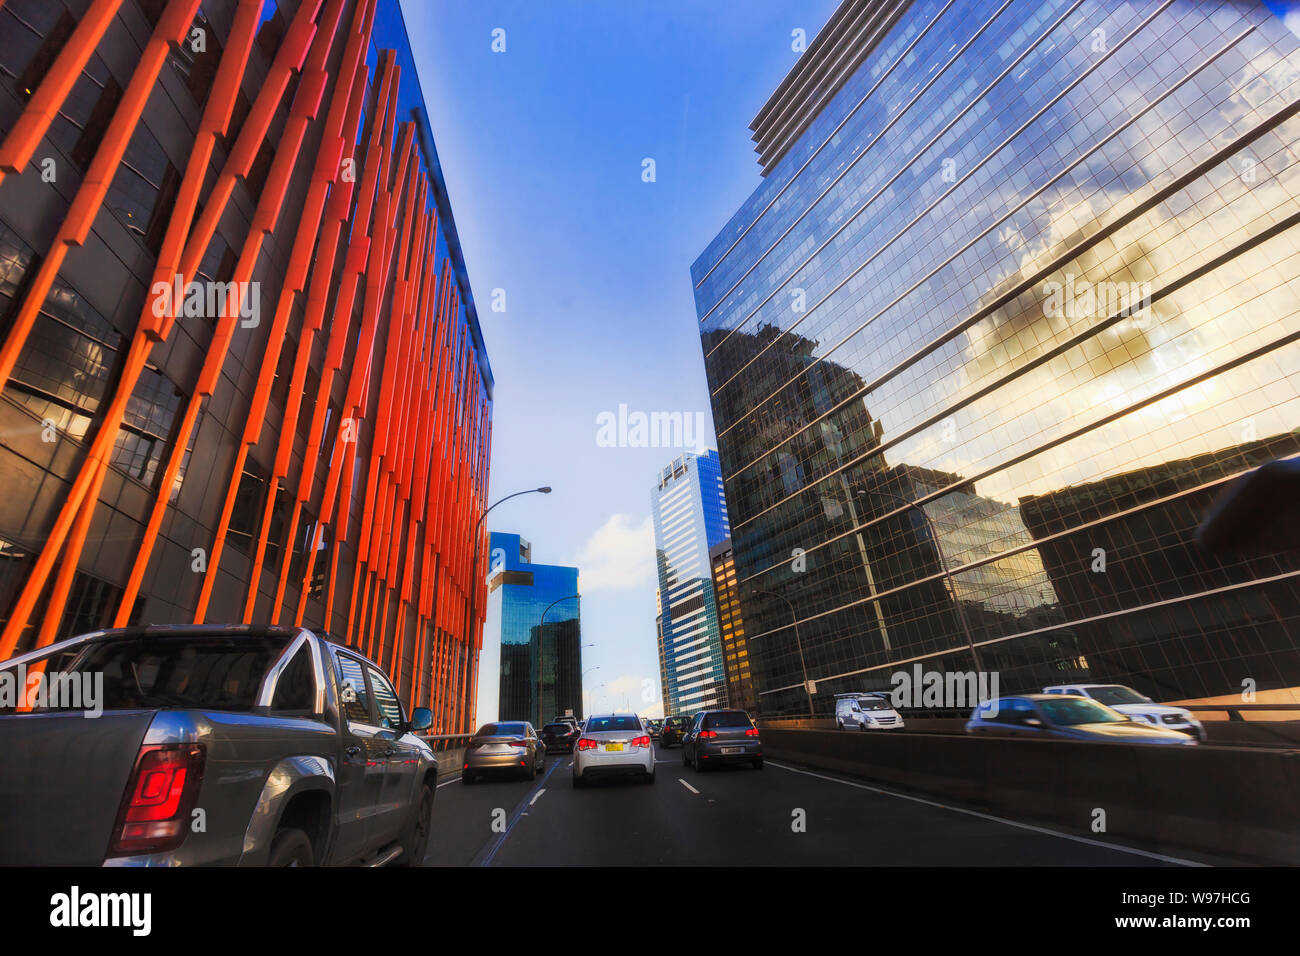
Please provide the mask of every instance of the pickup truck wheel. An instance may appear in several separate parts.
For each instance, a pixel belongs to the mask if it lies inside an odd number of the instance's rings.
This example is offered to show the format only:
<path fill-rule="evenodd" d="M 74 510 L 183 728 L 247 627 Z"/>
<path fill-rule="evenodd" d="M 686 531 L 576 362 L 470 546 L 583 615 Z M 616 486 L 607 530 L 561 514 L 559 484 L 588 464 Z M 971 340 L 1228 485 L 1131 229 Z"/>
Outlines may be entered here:
<path fill-rule="evenodd" d="M 421 787 L 415 816 L 402 840 L 403 853 L 396 861 L 397 866 L 418 866 L 422 864 L 426 854 L 429 839 L 434 798 L 434 789 L 426 781 Z"/>
<path fill-rule="evenodd" d="M 269 867 L 314 867 L 314 855 L 312 845 L 306 833 L 298 828 L 282 828 L 273 839 L 267 865 Z"/>

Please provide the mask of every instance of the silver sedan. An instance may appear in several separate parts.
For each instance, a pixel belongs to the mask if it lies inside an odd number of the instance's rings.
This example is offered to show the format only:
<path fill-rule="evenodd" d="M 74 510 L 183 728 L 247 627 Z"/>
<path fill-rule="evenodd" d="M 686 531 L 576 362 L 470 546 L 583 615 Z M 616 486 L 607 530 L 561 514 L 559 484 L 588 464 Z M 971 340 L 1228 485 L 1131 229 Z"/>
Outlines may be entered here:
<path fill-rule="evenodd" d="M 544 767 L 546 748 L 530 723 L 525 721 L 503 721 L 483 725 L 467 744 L 462 769 L 462 783 L 471 785 L 480 775 L 513 773 L 535 778 Z"/>

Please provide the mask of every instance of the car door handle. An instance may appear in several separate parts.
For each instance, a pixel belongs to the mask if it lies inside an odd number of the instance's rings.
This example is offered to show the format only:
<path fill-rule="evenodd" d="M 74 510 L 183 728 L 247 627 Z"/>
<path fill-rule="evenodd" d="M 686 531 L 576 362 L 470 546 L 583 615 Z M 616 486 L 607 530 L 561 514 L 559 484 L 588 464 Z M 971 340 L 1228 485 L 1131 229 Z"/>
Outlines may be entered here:
<path fill-rule="evenodd" d="M 345 749 L 345 756 L 352 757 L 360 755 L 362 751 L 362 747 L 353 745 Z"/>

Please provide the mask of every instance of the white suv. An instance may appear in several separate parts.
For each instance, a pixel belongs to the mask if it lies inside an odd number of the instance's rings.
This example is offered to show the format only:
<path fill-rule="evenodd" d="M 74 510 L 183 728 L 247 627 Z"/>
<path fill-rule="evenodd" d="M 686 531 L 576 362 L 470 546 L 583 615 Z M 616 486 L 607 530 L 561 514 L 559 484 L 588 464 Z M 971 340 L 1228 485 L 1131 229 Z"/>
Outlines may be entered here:
<path fill-rule="evenodd" d="M 1128 686 L 1113 684 L 1073 684 L 1048 686 L 1043 689 L 1044 693 L 1078 695 L 1095 700 L 1135 720 L 1188 734 L 1203 742 L 1208 738 L 1201 722 L 1189 711 L 1180 707 L 1157 703 Z"/>
<path fill-rule="evenodd" d="M 856 729 L 861 731 L 881 729 L 901 729 L 904 725 L 903 719 L 893 707 L 887 695 L 878 693 L 837 694 L 835 715 L 837 730 Z"/>
<path fill-rule="evenodd" d="M 594 777 L 608 775 L 639 775 L 645 783 L 654 784 L 655 758 L 651 737 L 641 718 L 634 714 L 611 714 L 588 717 L 575 747 L 572 768 L 572 780 L 575 788 L 582 788 Z"/>

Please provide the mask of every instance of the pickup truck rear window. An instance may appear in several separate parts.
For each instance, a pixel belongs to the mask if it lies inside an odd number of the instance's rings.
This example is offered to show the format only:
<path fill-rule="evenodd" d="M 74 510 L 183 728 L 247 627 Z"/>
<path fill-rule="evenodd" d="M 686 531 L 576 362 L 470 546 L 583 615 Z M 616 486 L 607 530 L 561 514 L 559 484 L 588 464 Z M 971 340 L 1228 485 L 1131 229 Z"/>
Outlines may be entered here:
<path fill-rule="evenodd" d="M 225 637 L 147 635 L 109 639 L 89 645 L 70 670 L 76 673 L 103 673 L 103 710 L 156 708 L 206 708 L 241 711 L 252 710 L 266 672 L 286 647 L 287 638 L 246 635 Z"/>

